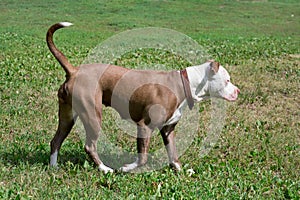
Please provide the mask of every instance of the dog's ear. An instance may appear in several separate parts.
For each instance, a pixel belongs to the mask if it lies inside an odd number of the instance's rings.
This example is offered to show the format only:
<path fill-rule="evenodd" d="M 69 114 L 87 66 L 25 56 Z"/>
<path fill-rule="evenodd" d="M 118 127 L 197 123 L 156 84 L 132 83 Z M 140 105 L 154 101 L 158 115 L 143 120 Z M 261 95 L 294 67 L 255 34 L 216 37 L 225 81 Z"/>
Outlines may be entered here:
<path fill-rule="evenodd" d="M 219 69 L 220 64 L 218 63 L 220 62 L 216 62 L 214 61 L 210 63 L 211 70 L 215 73 L 217 73 Z"/>

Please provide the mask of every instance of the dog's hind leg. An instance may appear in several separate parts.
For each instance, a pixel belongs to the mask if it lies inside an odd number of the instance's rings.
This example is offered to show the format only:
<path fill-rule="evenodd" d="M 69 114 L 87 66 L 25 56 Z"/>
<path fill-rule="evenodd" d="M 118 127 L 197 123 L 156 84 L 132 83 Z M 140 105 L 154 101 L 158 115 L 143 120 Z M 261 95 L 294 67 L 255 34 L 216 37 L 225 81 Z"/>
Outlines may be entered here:
<path fill-rule="evenodd" d="M 113 172 L 113 169 L 103 164 L 103 162 L 101 161 L 97 151 L 97 142 L 100 135 L 101 123 L 101 104 L 96 104 L 95 107 L 97 108 L 93 109 L 87 109 L 87 111 L 82 111 L 84 112 L 80 113 L 80 118 L 85 128 L 86 134 L 85 150 L 86 152 L 94 162 L 97 166 L 99 170 L 105 172 L 103 173 Z"/>
<path fill-rule="evenodd" d="M 73 114 L 72 107 L 68 104 L 60 101 L 59 106 L 59 123 L 58 128 L 55 135 L 50 144 L 51 146 L 50 166 L 55 166 L 57 165 L 57 161 L 58 153 L 62 144 L 64 140 L 68 135 L 72 128 L 76 120 L 77 116 Z"/>
<path fill-rule="evenodd" d="M 175 135 L 174 131 L 176 124 L 172 124 L 174 125 L 168 125 L 163 127 L 160 131 L 162 137 L 164 142 L 165 147 L 167 151 L 169 160 L 170 166 L 176 169 L 177 170 L 181 170 L 181 164 L 178 158 L 177 152 L 175 144 Z"/>

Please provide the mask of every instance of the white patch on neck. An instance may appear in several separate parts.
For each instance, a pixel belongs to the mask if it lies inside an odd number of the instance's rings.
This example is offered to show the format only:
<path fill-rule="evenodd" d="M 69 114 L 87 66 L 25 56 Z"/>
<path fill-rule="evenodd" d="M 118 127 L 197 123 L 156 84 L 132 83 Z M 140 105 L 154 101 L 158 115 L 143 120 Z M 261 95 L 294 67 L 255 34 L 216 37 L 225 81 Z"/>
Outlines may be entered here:
<path fill-rule="evenodd" d="M 207 77 L 206 71 L 208 66 L 209 68 L 210 63 L 209 62 L 198 66 L 194 66 L 186 68 L 190 84 L 190 87 L 193 99 L 196 103 L 207 98 L 206 93 L 204 90 L 206 85 L 207 85 Z M 179 106 L 175 111 L 172 116 L 164 125 L 169 125 L 177 123 L 181 118 L 184 109 L 187 105 L 187 100 L 185 99 Z"/>
<path fill-rule="evenodd" d="M 207 98 L 207 93 L 206 95 L 205 87 L 207 87 L 207 83 L 208 79 L 207 74 L 207 67 L 209 67 L 209 63 L 207 63 L 197 66 L 188 67 L 186 70 L 188 75 L 191 89 L 192 96 L 195 102 L 198 102 L 203 100 Z"/>
<path fill-rule="evenodd" d="M 184 109 L 187 105 L 187 100 L 185 99 L 174 112 L 171 118 L 165 123 L 164 124 L 163 126 L 174 124 L 178 122 L 180 120 Z"/>

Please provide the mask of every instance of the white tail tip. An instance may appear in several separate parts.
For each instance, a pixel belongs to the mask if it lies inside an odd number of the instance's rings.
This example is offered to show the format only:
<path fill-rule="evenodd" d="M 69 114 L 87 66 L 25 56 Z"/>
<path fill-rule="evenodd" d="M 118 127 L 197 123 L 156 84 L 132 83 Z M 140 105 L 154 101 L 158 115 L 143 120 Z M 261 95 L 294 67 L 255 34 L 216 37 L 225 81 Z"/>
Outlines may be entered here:
<path fill-rule="evenodd" d="M 67 27 L 73 25 L 72 23 L 68 22 L 60 22 L 59 24 L 65 27 Z"/>

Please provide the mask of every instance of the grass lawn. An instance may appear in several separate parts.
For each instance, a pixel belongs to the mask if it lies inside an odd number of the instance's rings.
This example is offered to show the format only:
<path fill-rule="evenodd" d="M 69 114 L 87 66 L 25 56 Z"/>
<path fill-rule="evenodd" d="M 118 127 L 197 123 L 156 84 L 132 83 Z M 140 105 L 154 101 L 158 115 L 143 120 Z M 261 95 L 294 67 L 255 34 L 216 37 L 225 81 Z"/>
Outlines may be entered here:
<path fill-rule="evenodd" d="M 300 68 L 300 1 L 199 1 L 195 0 L 183 1 L 122 1 L 118 0 L 108 1 L 70 1 L 33 1 L 2 0 L 0 4 L 0 94 L 1 98 L 0 115 L 0 199 L 239 199 L 300 199 L 300 193 Z M 56 32 L 55 43 L 75 66 L 82 63 L 91 49 L 106 39 L 123 31 L 137 28 L 158 27 L 176 30 L 190 37 L 206 49 L 212 58 L 222 63 L 229 71 L 235 84 L 240 88 L 241 93 L 237 102 L 228 104 L 228 108 L 226 122 L 217 144 L 205 157 L 200 158 L 199 153 L 203 139 L 207 133 L 210 111 L 210 102 L 203 102 L 199 107 L 200 116 L 198 136 L 180 158 L 183 165 L 183 171 L 176 173 L 167 167 L 156 171 L 137 174 L 131 173 L 104 174 L 97 171 L 83 150 L 84 145 L 75 129 L 64 143 L 59 157 L 60 169 L 52 169 L 48 166 L 50 150 L 49 143 L 55 133 L 57 125 L 57 90 L 64 79 L 64 72 L 46 46 L 45 35 L 50 25 L 61 21 L 70 21 L 76 26 Z M 164 63 L 168 60 L 172 69 L 183 69 L 186 62 L 177 59 L 170 54 L 149 51 L 140 53 L 148 56 L 137 57 L 127 55 L 115 61 L 127 67 L 136 66 L 136 61 Z M 106 117 L 103 123 L 111 139 L 128 149 L 135 150 L 135 141 L 118 137 L 120 131 L 112 118 Z M 158 148 L 161 140 L 158 136 L 151 148 Z M 195 173 L 190 176 L 187 170 L 192 168 Z M 177 135 L 186 134 L 179 131 Z"/>

